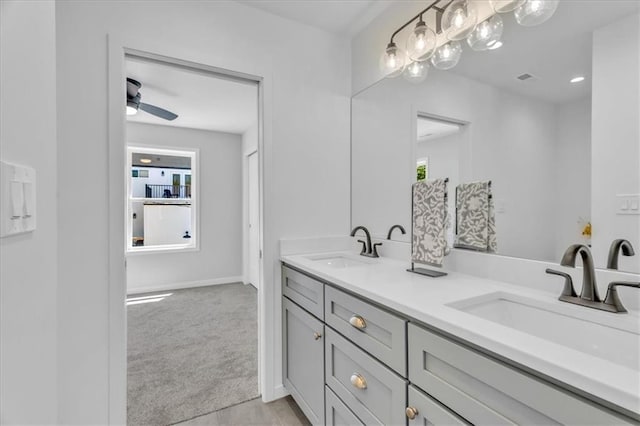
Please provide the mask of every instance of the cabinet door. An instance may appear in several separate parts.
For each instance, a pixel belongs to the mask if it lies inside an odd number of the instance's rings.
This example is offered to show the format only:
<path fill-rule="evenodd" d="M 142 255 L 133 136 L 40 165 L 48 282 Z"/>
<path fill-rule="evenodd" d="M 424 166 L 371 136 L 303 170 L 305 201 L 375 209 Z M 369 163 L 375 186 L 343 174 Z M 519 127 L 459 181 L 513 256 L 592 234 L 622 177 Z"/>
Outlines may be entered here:
<path fill-rule="evenodd" d="M 283 373 L 284 385 L 312 424 L 317 425 L 324 425 L 324 400 L 324 324 L 285 297 L 283 300 Z"/>
<path fill-rule="evenodd" d="M 362 426 L 364 425 L 355 415 L 333 392 L 329 387 L 325 387 L 326 403 L 326 426 Z"/>
<path fill-rule="evenodd" d="M 441 425 L 470 425 L 468 423 L 428 395 L 418 390 L 413 386 L 409 386 L 408 398 L 409 400 L 409 406 L 407 407 L 406 414 L 409 419 L 409 426 L 414 426 L 421 425 L 423 426 L 432 425 L 436 426 Z"/>

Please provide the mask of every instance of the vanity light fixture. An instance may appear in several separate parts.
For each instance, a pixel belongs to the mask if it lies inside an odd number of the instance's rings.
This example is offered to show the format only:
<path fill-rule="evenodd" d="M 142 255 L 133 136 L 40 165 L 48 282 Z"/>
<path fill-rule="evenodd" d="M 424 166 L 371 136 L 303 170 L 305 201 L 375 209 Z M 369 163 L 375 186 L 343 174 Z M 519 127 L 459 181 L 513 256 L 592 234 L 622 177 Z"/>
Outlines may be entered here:
<path fill-rule="evenodd" d="M 581 82 L 585 80 L 585 77 L 583 76 L 576 76 L 570 80 L 570 83 L 577 83 Z"/>
<path fill-rule="evenodd" d="M 527 1 L 525 0 L 490 0 L 491 5 L 496 12 L 501 13 L 505 13 L 510 12 L 516 9 L 522 5 Z"/>
<path fill-rule="evenodd" d="M 455 67 L 461 58 L 462 50 L 462 45 L 457 41 L 451 41 L 439 47 L 431 59 L 431 61 L 434 67 L 441 70 L 447 70 Z"/>
<path fill-rule="evenodd" d="M 441 70 L 451 69 L 459 62 L 462 52 L 462 47 L 459 41 L 465 39 L 471 48 L 478 51 L 499 49 L 503 44 L 501 40 L 504 27 L 503 20 L 499 14 L 513 12 L 518 23 L 524 26 L 534 26 L 547 21 L 556 11 L 559 0 L 488 0 L 496 13 L 477 24 L 478 14 L 476 0 L 436 0 L 396 30 L 392 35 L 380 59 L 379 66 L 385 77 L 395 77 L 403 74 L 410 82 L 422 82 L 426 77 L 429 65 L 420 63 L 429 60 L 434 67 Z M 394 42 L 394 38 L 403 30 L 416 20 L 418 21 L 413 31 L 408 37 L 406 51 L 402 49 Z M 430 12 L 435 12 L 435 29 L 429 28 L 422 17 Z"/>
<path fill-rule="evenodd" d="M 413 61 L 424 61 L 430 58 L 433 54 L 437 45 L 437 41 L 435 32 L 426 26 L 425 22 L 420 17 L 420 20 L 407 40 L 407 53 L 409 58 Z"/>
<path fill-rule="evenodd" d="M 151 159 L 147 158 L 141 158 L 139 159 L 140 163 L 146 164 L 150 164 L 152 161 Z"/>
<path fill-rule="evenodd" d="M 499 42 L 502 36 L 504 26 L 503 21 L 498 13 L 490 18 L 478 24 L 475 28 L 469 35 L 467 38 L 467 42 L 470 48 L 476 51 L 483 51 L 488 49 L 496 43 Z"/>
<path fill-rule="evenodd" d="M 526 0 L 524 4 L 515 9 L 514 14 L 517 21 L 520 25 L 527 26 L 535 26 L 543 23 L 549 19 L 555 12 L 558 6 L 559 0 Z"/>
<path fill-rule="evenodd" d="M 420 62 L 418 61 L 414 61 L 406 67 L 403 73 L 403 77 L 408 81 L 414 83 L 419 83 L 425 80 L 427 76 L 429 68 L 429 65 L 427 61 Z"/>
<path fill-rule="evenodd" d="M 477 19 L 477 11 L 474 2 L 470 0 L 454 0 L 447 6 L 442 19 L 442 29 L 448 40 L 460 40 L 464 39 L 476 29 Z"/>

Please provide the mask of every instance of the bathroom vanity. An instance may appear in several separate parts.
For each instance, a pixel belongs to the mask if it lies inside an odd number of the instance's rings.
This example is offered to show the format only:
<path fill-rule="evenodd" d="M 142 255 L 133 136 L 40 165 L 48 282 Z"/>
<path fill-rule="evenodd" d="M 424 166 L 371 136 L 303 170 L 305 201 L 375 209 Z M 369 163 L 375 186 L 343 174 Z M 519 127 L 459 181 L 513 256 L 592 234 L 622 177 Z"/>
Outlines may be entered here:
<path fill-rule="evenodd" d="M 621 315 L 599 312 L 559 302 L 547 293 L 453 272 L 446 277 L 434 279 L 404 272 L 405 262 L 389 259 L 367 259 L 347 253 L 282 256 L 283 362 L 284 385 L 313 424 L 394 424 L 637 424 L 640 420 L 640 373 L 638 365 L 638 312 Z M 530 315 L 539 317 L 539 321 L 530 321 Z M 576 333 L 573 341 L 566 337 Z"/>

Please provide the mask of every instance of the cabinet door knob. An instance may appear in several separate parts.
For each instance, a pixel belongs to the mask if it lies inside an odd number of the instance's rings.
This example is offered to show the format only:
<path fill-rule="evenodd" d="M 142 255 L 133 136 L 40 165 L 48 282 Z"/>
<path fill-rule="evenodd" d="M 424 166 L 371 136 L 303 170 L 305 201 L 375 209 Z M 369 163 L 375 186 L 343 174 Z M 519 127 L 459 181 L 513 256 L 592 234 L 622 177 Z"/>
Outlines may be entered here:
<path fill-rule="evenodd" d="M 362 316 L 355 314 L 350 318 L 349 322 L 352 326 L 356 328 L 361 330 L 365 328 L 366 328 L 366 322 Z"/>
<path fill-rule="evenodd" d="M 314 332 L 313 334 L 314 340 L 319 340 L 322 336 L 322 334 L 318 332 Z"/>
<path fill-rule="evenodd" d="M 350 379 L 352 385 L 357 388 L 360 389 L 366 389 L 367 387 L 367 383 L 365 378 L 359 373 L 353 373 Z"/>
<path fill-rule="evenodd" d="M 414 420 L 418 414 L 418 410 L 415 408 L 410 406 L 406 408 L 405 413 L 408 419 L 409 418 L 410 420 Z"/>

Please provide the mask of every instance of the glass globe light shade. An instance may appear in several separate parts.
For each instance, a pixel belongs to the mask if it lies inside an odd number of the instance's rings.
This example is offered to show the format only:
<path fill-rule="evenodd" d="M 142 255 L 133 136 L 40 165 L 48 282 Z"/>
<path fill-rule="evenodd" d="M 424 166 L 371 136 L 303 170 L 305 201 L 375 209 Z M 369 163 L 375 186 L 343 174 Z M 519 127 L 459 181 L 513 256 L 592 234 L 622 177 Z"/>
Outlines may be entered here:
<path fill-rule="evenodd" d="M 408 81 L 412 83 L 419 83 L 425 80 L 428 74 L 429 65 L 426 61 L 422 62 L 414 61 L 405 67 L 405 69 L 403 72 L 403 77 Z"/>
<path fill-rule="evenodd" d="M 467 37 L 472 32 L 476 25 L 477 21 L 477 11 L 473 1 L 467 0 L 454 0 L 447 8 L 444 13 L 442 20 L 442 29 L 448 40 L 461 40 Z"/>
<path fill-rule="evenodd" d="M 436 46 L 436 35 L 434 31 L 427 27 L 423 21 L 420 21 L 408 38 L 407 43 L 407 54 L 410 59 L 414 61 L 424 61 L 430 58 L 434 53 Z"/>
<path fill-rule="evenodd" d="M 434 67 L 441 70 L 447 70 L 456 66 L 460 59 L 462 52 L 462 47 L 460 43 L 456 41 L 451 41 L 437 48 L 431 59 L 431 62 Z"/>
<path fill-rule="evenodd" d="M 394 42 L 390 42 L 380 58 L 380 70 L 384 73 L 385 77 L 395 77 L 401 74 L 404 69 L 406 58 L 405 52 L 401 49 L 400 50 Z"/>
<path fill-rule="evenodd" d="M 503 19 L 497 14 L 478 24 L 472 33 L 467 38 L 467 42 L 470 48 L 476 51 L 481 51 L 489 49 L 493 45 L 500 40 L 503 32 Z"/>
<path fill-rule="evenodd" d="M 496 12 L 501 13 L 505 13 L 510 12 L 514 10 L 520 6 L 525 3 L 526 0 L 490 0 L 491 5 Z"/>
<path fill-rule="evenodd" d="M 558 6 L 559 0 L 527 0 L 524 4 L 515 9 L 514 14 L 517 21 L 520 25 L 527 26 L 535 26 L 543 23 L 553 16 Z"/>

